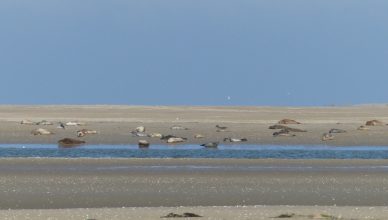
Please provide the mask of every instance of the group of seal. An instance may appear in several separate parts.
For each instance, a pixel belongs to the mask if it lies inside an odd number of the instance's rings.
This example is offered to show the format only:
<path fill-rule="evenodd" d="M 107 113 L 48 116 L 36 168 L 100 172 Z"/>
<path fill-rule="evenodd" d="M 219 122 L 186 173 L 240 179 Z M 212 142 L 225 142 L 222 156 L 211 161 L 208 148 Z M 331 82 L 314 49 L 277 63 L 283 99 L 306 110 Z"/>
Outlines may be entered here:
<path fill-rule="evenodd" d="M 139 126 L 141 127 L 138 127 L 134 130 L 130 132 L 133 136 L 140 137 L 155 137 L 159 138 L 164 141 L 168 144 L 175 144 L 185 142 L 187 141 L 187 138 L 183 137 L 176 136 L 171 134 L 165 135 L 163 135 L 159 133 L 152 133 L 150 134 L 146 133 L 146 130 L 144 126 Z M 245 138 L 226 137 L 222 140 L 225 142 L 243 142 L 247 141 L 247 138 Z M 207 148 L 217 148 L 219 144 L 219 141 L 213 141 L 215 142 L 210 142 L 199 145 Z M 138 140 L 138 144 L 139 148 L 146 148 L 150 146 L 150 144 L 147 140 L 141 139 L 142 140 Z M 169 128 L 172 130 L 188 130 L 190 129 L 179 125 L 174 125 Z M 229 129 L 225 126 L 217 125 L 215 127 L 217 132 L 223 131 L 227 131 Z M 200 139 L 205 138 L 205 136 L 201 134 L 195 134 L 193 137 L 196 139 Z"/>
<path fill-rule="evenodd" d="M 85 141 L 71 138 L 63 138 L 58 141 L 58 146 L 63 147 L 67 147 L 78 146 L 86 143 Z M 54 123 L 46 120 L 42 120 L 38 122 L 34 122 L 30 120 L 23 120 L 19 124 L 26 125 L 32 125 L 45 126 L 54 125 Z M 32 129 L 31 134 L 35 136 L 40 135 L 51 135 L 55 134 L 55 133 L 45 128 L 37 128 L 33 130 Z M 61 122 L 58 122 L 58 124 L 57 128 L 64 129 L 66 129 L 66 126 L 80 126 L 85 125 L 85 123 L 79 122 L 74 122 L 70 121 L 65 123 Z M 77 138 L 78 137 L 82 137 L 88 134 L 97 134 L 98 132 L 94 130 L 84 129 L 83 129 L 76 131 Z"/>
<path fill-rule="evenodd" d="M 365 124 L 358 127 L 357 130 L 363 131 L 370 130 L 370 127 L 377 126 L 382 126 L 386 125 L 385 123 L 379 120 L 373 119 L 375 120 L 370 120 L 365 122 Z M 322 139 L 323 141 L 332 140 L 334 139 L 334 133 L 346 133 L 346 130 L 340 129 L 331 129 L 328 133 L 325 133 L 322 135 Z"/>
<path fill-rule="evenodd" d="M 297 128 L 290 127 L 285 125 L 286 124 L 301 124 L 301 123 L 295 120 L 291 119 L 283 119 L 279 121 L 278 122 L 278 123 L 274 125 L 267 127 L 270 129 L 278 129 L 279 131 L 274 132 L 273 135 L 275 137 L 283 136 L 286 137 L 294 137 L 297 136 L 293 133 L 291 132 L 307 132 L 306 130 Z"/>
<path fill-rule="evenodd" d="M 271 134 L 275 137 L 295 137 L 295 132 L 307 132 L 307 130 L 286 126 L 289 124 L 300 125 L 301 123 L 295 120 L 286 118 L 279 121 L 275 124 L 268 127 L 268 128 L 278 130 Z M 146 129 L 143 125 L 135 128 L 131 133 L 133 136 L 140 137 L 146 137 L 159 138 L 169 144 L 181 143 L 187 141 L 187 138 L 173 135 L 163 135 L 160 133 L 146 133 Z M 58 141 L 58 145 L 65 147 L 76 146 L 86 143 L 84 142 L 86 141 L 69 138 L 65 138 Z M 338 128 L 333 128 L 322 135 L 321 140 L 326 141 L 334 139 L 334 134 L 346 133 L 348 131 Z M 365 125 L 361 125 L 357 130 L 369 130 L 373 126 L 385 126 L 384 122 L 377 120 L 366 121 Z M 53 125 L 53 123 L 45 120 L 35 122 L 28 120 L 22 120 L 19 124 L 28 125 L 37 125 L 44 126 Z M 55 133 L 43 128 L 38 128 L 31 131 L 31 135 L 51 135 Z M 85 123 L 71 121 L 66 123 L 59 122 L 58 128 L 63 128 L 64 130 L 66 126 L 76 126 L 85 125 Z M 77 131 L 77 137 L 83 137 L 88 134 L 98 134 L 96 130 L 82 129 Z M 225 137 L 222 142 L 246 142 L 247 138 Z M 219 144 L 219 141 L 205 143 L 200 145 L 206 148 L 217 148 Z M 146 140 L 139 140 L 138 144 L 140 148 L 146 148 L 150 146 L 150 143 Z M 216 132 L 229 131 L 227 126 L 222 126 L 217 124 L 215 127 L 216 128 Z M 188 130 L 190 129 L 179 125 L 174 125 L 169 128 L 172 130 Z M 194 138 L 198 139 L 206 137 L 203 134 L 195 134 Z"/>

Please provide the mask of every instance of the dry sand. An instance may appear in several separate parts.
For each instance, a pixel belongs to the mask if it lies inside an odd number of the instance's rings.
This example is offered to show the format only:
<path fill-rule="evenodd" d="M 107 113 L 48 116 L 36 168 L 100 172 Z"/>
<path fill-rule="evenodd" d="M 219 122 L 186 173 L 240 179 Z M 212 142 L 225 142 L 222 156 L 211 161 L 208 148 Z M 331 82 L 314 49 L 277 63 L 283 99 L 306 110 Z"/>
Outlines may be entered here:
<path fill-rule="evenodd" d="M 75 137 L 78 129 L 85 128 L 99 131 L 99 135 L 89 135 L 83 138 L 90 144 L 136 144 L 139 138 L 131 136 L 129 132 L 138 126 L 145 125 L 148 133 L 157 132 L 164 134 L 172 134 L 188 138 L 187 144 L 198 144 L 213 141 L 222 141 L 226 137 L 248 138 L 247 144 L 266 144 L 301 145 L 320 144 L 337 146 L 370 145 L 388 145 L 388 126 L 376 126 L 367 131 L 360 131 L 356 129 L 368 120 L 377 119 L 388 123 L 388 106 L 371 106 L 303 108 L 271 107 L 171 107 L 157 106 L 153 107 L 135 106 L 0 106 L 0 143 L 49 143 L 54 144 L 58 140 L 65 137 Z M 305 129 L 309 132 L 296 133 L 297 137 L 272 137 L 273 130 L 269 130 L 267 127 L 284 118 L 291 118 L 299 121 L 303 124 L 289 126 Z M 57 124 L 50 126 L 22 125 L 18 123 L 24 119 L 35 121 L 46 120 L 56 122 L 78 121 L 85 122 L 87 126 L 75 127 L 69 127 L 65 130 L 57 129 Z M 331 128 L 347 129 L 347 133 L 335 135 L 334 140 L 323 142 L 320 137 Z M 42 127 L 56 133 L 50 136 L 34 136 L 30 134 L 31 130 Z M 181 125 L 190 129 L 186 131 L 175 131 L 168 129 L 173 125 Z M 230 127 L 228 132 L 216 132 L 216 124 Z M 153 144 L 165 144 L 156 138 L 147 138 Z M 205 139 L 193 139 L 194 134 L 205 134 Z"/>

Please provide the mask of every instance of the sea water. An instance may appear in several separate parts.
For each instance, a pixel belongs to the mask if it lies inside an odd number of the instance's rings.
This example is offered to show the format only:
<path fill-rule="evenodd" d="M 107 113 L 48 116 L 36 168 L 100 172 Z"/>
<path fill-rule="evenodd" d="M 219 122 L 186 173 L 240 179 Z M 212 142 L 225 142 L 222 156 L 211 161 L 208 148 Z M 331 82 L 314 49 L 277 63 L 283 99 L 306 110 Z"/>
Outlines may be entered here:
<path fill-rule="evenodd" d="M 55 145 L 25 144 L 2 144 L 0 147 L 0 157 L 48 157 L 71 158 L 227 158 L 250 159 L 266 158 L 285 159 L 388 159 L 388 146 L 368 146 L 346 147 L 320 146 L 295 146 L 261 145 L 222 145 L 215 149 L 207 149 L 197 145 L 156 145 L 152 146 L 147 149 L 140 149 L 134 145 L 87 145 L 71 148 L 62 148 Z"/>

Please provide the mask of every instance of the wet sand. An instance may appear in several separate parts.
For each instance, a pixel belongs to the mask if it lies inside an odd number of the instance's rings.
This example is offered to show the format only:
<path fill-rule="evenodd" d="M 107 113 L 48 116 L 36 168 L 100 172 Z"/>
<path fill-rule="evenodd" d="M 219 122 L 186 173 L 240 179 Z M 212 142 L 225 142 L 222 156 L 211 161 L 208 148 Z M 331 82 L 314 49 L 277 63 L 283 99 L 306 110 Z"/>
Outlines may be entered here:
<path fill-rule="evenodd" d="M 191 212 L 205 217 L 199 219 L 271 219 L 282 214 L 296 214 L 291 219 L 313 219 L 312 215 L 324 214 L 345 219 L 386 219 L 388 199 L 388 161 L 384 160 L 270 160 L 204 159 L 66 159 L 32 158 L 26 159 L 15 158 L 11 159 L 0 159 L 0 199 L 0 219 L 159 219 L 171 212 L 180 214 Z"/>
<path fill-rule="evenodd" d="M 0 200 L 0 209 L 49 209 L 72 208 L 133 207 L 218 206 L 256 205 L 347 206 L 388 206 L 388 161 L 384 160 L 248 160 L 226 159 L 52 159 L 44 158 L 42 159 L 0 159 L 0 198 L 8 198 Z"/>
<path fill-rule="evenodd" d="M 137 126 L 144 125 L 149 133 L 157 132 L 165 135 L 170 134 L 188 138 L 187 144 L 200 144 L 212 141 L 222 141 L 226 137 L 247 138 L 248 142 L 242 144 L 318 145 L 349 146 L 388 145 L 388 126 L 376 126 L 367 131 L 360 131 L 356 129 L 368 120 L 376 119 L 388 123 L 388 106 L 381 105 L 379 106 L 326 107 L 315 108 L 311 107 L 292 108 L 288 107 L 172 107 L 156 106 L 152 107 L 138 106 L 0 106 L 0 137 L 1 143 L 25 143 L 54 144 L 60 139 L 66 137 L 76 137 L 76 131 L 82 128 L 97 130 L 99 134 L 86 136 L 82 138 L 90 144 L 136 144 L 139 138 L 130 136 L 130 132 Z M 274 131 L 267 128 L 283 118 L 289 118 L 297 120 L 303 124 L 289 126 L 308 130 L 308 132 L 296 133 L 296 137 L 272 137 Z M 24 119 L 35 121 L 47 120 L 54 122 L 62 122 L 75 121 L 86 122 L 85 126 L 68 127 L 64 130 L 56 128 L 57 124 L 48 126 L 22 125 L 18 122 Z M 332 128 L 346 129 L 348 133 L 336 134 L 334 140 L 322 142 L 321 137 L 323 133 L 327 132 Z M 56 133 L 49 136 L 34 136 L 29 132 L 40 127 L 45 128 Z M 228 132 L 216 132 L 215 124 L 229 127 Z M 165 144 L 165 142 L 155 138 L 140 138 L 146 139 L 152 144 Z M 170 130 L 171 125 L 181 125 L 190 129 L 188 130 Z M 192 138 L 196 134 L 202 134 L 206 137 L 202 139 Z"/>

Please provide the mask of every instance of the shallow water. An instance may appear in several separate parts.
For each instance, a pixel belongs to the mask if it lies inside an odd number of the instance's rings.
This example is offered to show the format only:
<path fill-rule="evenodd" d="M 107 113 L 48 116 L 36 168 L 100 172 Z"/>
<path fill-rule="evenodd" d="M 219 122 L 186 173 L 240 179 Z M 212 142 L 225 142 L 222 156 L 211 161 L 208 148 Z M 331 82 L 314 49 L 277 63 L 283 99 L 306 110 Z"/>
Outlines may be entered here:
<path fill-rule="evenodd" d="M 60 148 L 56 145 L 39 145 L 33 144 L 29 145 L 17 144 L 4 144 L 0 146 L 0 157 L 48 157 L 71 158 L 244 158 L 248 159 L 265 158 L 290 159 L 388 159 L 388 146 L 381 146 L 377 147 L 373 146 L 342 147 L 322 146 L 289 146 L 247 145 L 229 145 L 221 146 L 217 149 L 205 149 L 197 145 L 176 145 L 178 146 L 164 145 L 152 146 L 148 149 L 140 149 L 136 146 L 132 145 L 88 145 L 72 148 Z"/>

